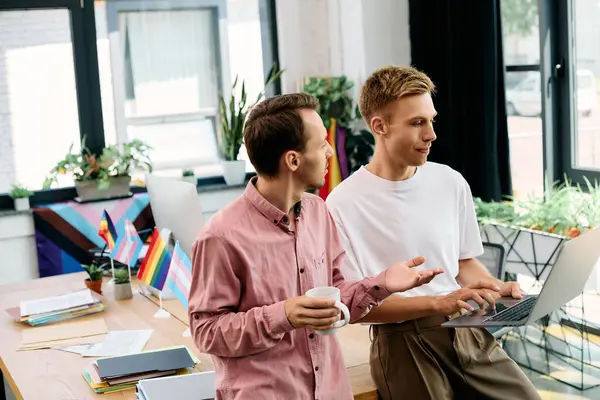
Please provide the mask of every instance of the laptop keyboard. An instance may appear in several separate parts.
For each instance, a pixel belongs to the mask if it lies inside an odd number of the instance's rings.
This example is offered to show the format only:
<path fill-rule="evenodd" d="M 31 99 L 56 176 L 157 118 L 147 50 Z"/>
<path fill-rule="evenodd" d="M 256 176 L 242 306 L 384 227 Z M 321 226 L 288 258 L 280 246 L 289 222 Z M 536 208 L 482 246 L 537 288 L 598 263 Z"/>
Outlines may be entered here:
<path fill-rule="evenodd" d="M 532 296 L 527 298 L 520 302 L 516 305 L 492 316 L 483 321 L 519 321 L 529 315 L 535 303 L 536 296 Z"/>

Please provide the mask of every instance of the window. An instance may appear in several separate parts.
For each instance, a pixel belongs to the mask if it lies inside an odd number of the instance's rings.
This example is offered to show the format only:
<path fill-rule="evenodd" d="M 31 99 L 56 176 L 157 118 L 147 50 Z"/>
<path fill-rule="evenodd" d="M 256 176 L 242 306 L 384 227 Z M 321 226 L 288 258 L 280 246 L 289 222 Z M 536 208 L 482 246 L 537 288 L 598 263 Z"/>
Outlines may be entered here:
<path fill-rule="evenodd" d="M 512 178 L 514 195 L 518 197 L 542 194 L 544 189 L 543 158 L 542 100 L 540 85 L 539 17 L 537 0 L 501 0 L 503 32 L 504 58 L 507 71 L 505 75 L 506 101 Z"/>
<path fill-rule="evenodd" d="M 194 168 L 198 176 L 221 177 L 220 156 L 217 144 L 218 120 L 218 95 L 223 94 L 227 98 L 234 78 L 244 79 L 249 98 L 255 98 L 263 88 L 265 74 L 277 60 L 277 44 L 275 35 L 274 0 L 43 0 L 5 0 L 0 5 L 0 208 L 13 206 L 6 194 L 13 183 L 21 183 L 39 191 L 48 172 L 67 152 L 70 145 L 78 152 L 83 136 L 91 151 L 98 152 L 107 144 L 120 144 L 135 138 L 142 139 L 154 147 L 153 160 L 158 173 L 179 176 L 182 168 Z M 35 194 L 41 201 L 64 200 L 70 190 Z M 60 186 L 73 186 L 73 181 L 66 176 L 59 181 Z M 240 158 L 248 158 L 242 147 Z M 270 94 L 280 91 L 276 85 Z"/>
<path fill-rule="evenodd" d="M 600 171 L 600 113 L 598 109 L 600 90 L 600 46 L 595 38 L 600 37 L 600 3 L 595 0 L 578 0 L 572 3 L 573 18 L 571 22 L 574 41 L 572 68 L 569 69 L 571 77 L 574 81 L 573 112 L 572 116 L 575 128 L 572 142 L 575 152 L 571 164 L 575 169 Z"/>
<path fill-rule="evenodd" d="M 595 39 L 600 36 L 600 2 L 596 0 L 563 0 L 538 2 L 533 0 L 502 0 L 506 68 L 507 72 L 506 87 L 511 159 L 515 194 L 522 195 L 524 190 L 540 196 L 544 187 L 548 188 L 567 177 L 575 183 L 585 184 L 586 179 L 593 181 L 600 178 L 600 69 L 600 47 Z"/>
<path fill-rule="evenodd" d="M 74 144 L 75 152 L 79 148 L 80 134 L 70 12 L 67 8 L 37 10 L 10 10 L 0 11 L 0 193 L 7 193 L 15 182 L 40 190 L 48 172 L 65 154 L 70 145 Z M 65 179 L 59 182 L 63 185 L 73 185 L 72 180 Z"/>
<path fill-rule="evenodd" d="M 183 168 L 193 168 L 198 176 L 221 175 L 217 134 L 218 128 L 218 96 L 223 93 L 226 99 L 234 79 L 244 80 L 249 98 L 255 98 L 263 88 L 264 70 L 271 65 L 256 54 L 263 55 L 263 35 L 259 0 L 218 0 L 152 1 L 140 0 L 136 1 L 116 1 L 96 3 L 96 14 L 104 13 L 108 36 L 108 46 L 103 50 L 110 53 L 110 70 L 100 71 L 102 84 L 108 86 L 106 93 L 112 92 L 114 104 L 112 108 L 115 115 L 115 133 L 107 138 L 107 143 L 121 143 L 137 138 L 146 142 L 154 148 L 151 155 L 156 173 L 178 176 Z M 98 41 L 106 41 L 99 29 Z M 247 157 L 243 149 L 239 157 Z"/>

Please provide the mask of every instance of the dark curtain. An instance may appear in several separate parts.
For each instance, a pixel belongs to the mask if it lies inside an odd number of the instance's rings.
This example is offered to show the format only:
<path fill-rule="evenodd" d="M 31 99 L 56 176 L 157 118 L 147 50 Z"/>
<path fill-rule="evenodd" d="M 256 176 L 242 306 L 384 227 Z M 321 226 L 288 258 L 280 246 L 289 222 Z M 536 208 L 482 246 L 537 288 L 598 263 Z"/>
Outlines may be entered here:
<path fill-rule="evenodd" d="M 438 137 L 432 148 L 429 160 L 448 165 L 463 174 L 470 185 L 474 196 L 487 200 L 501 200 L 504 196 L 512 195 L 509 148 L 504 86 L 504 71 L 500 7 L 500 0 L 410 0 L 410 33 L 412 64 L 430 76 L 437 88 L 434 100 L 438 112 L 435 127 Z"/>

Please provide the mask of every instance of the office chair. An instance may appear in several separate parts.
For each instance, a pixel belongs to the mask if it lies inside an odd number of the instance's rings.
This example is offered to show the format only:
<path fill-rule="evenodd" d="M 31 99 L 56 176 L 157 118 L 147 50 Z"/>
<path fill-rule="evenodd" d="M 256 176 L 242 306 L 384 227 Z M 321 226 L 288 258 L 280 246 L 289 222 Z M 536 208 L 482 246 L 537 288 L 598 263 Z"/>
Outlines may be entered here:
<path fill-rule="evenodd" d="M 480 256 L 476 258 L 487 268 L 491 275 L 497 277 L 499 280 L 504 281 L 505 275 L 505 263 L 506 255 L 504 247 L 499 244 L 487 242 L 483 242 L 484 253 Z M 501 337 L 512 329 L 512 327 L 495 327 L 486 329 L 497 339 Z"/>

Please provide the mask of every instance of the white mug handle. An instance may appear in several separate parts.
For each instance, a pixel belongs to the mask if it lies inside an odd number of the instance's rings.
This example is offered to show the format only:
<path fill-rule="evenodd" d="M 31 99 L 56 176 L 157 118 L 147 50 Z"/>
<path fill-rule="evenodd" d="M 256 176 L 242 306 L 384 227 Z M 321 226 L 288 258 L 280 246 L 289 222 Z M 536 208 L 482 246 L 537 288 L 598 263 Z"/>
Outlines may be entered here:
<path fill-rule="evenodd" d="M 334 328 L 339 328 L 349 324 L 350 316 L 349 310 L 348 309 L 346 305 L 339 301 L 336 301 L 335 306 L 336 308 L 340 309 L 340 310 L 344 316 L 344 319 L 336 322 L 333 325 Z"/>

